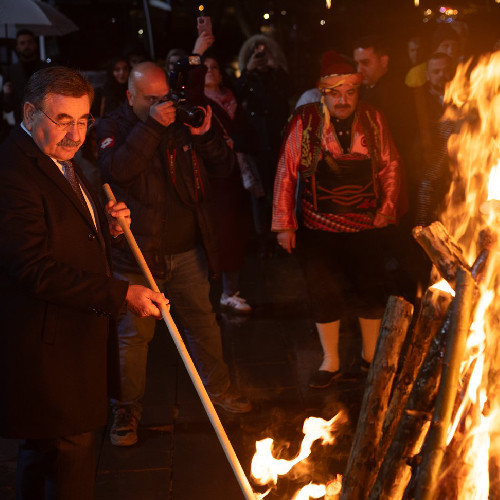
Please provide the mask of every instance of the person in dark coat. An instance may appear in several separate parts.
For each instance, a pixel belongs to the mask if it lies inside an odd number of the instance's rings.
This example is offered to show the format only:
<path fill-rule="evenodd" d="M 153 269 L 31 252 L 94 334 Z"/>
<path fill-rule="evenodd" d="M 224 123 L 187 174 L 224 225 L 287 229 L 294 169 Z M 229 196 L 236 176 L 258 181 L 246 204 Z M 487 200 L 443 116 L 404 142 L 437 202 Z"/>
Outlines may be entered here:
<path fill-rule="evenodd" d="M 108 65 L 105 82 L 103 87 L 97 89 L 96 94 L 96 101 L 93 107 L 95 111 L 94 116 L 103 116 L 107 113 L 112 111 L 121 105 L 125 101 L 126 97 L 127 83 L 130 70 L 129 64 L 125 58 L 116 57 L 112 59 Z"/>
<path fill-rule="evenodd" d="M 405 177 L 408 184 L 408 192 L 412 194 L 416 192 L 419 184 L 415 174 L 418 168 L 413 162 L 412 149 L 417 133 L 417 118 L 414 100 L 411 92 L 391 66 L 387 43 L 377 36 L 367 36 L 355 42 L 353 55 L 359 72 L 363 75 L 363 85 L 360 90 L 360 99 L 380 110 L 384 114 L 398 150 L 402 158 L 402 164 L 405 170 Z M 415 209 L 414 195 L 409 197 L 409 209 L 397 226 L 385 228 L 384 247 L 386 266 L 386 286 L 391 295 L 403 296 L 406 300 L 417 304 L 428 277 L 428 258 L 411 234 Z"/>
<path fill-rule="evenodd" d="M 214 198 L 220 250 L 220 263 L 222 274 L 223 293 L 219 301 L 222 307 L 232 312 L 246 314 L 251 312 L 251 307 L 244 298 L 240 296 L 239 287 L 239 276 L 244 264 L 245 252 L 250 234 L 251 224 L 251 211 L 249 193 L 245 191 L 242 179 L 241 163 L 246 161 L 246 154 L 252 149 L 249 144 L 254 136 L 251 128 L 242 109 L 237 103 L 235 95 L 228 87 L 223 84 L 223 78 L 219 63 L 215 57 L 209 55 L 205 58 L 204 63 L 207 69 L 204 84 L 204 93 L 213 111 L 214 121 L 213 126 L 218 129 L 236 155 L 239 168 L 235 168 L 229 176 L 224 178 L 215 178 L 211 180 L 211 186 L 214 193 Z"/>
<path fill-rule="evenodd" d="M 4 82 L 2 90 L 2 94 L 3 110 L 7 112 L 13 111 L 16 123 L 22 122 L 22 100 L 24 88 L 31 75 L 40 69 L 48 66 L 46 62 L 40 60 L 38 53 L 38 45 L 34 33 L 27 29 L 23 29 L 18 31 L 16 38 L 16 52 L 19 60 L 8 68 L 4 75 Z"/>
<path fill-rule="evenodd" d="M 89 111 L 93 95 L 92 86 L 81 74 L 68 68 L 54 67 L 37 71 L 27 83 L 23 106 L 23 123 L 15 128 L 0 150 L 0 312 L 2 319 L 0 338 L 0 436 L 21 439 L 18 458 L 17 499 L 74 500 L 92 500 L 96 467 L 96 430 L 106 424 L 108 394 L 118 376 L 116 369 L 117 345 L 114 323 L 119 311 L 125 306 L 139 316 L 162 316 L 154 303 L 168 303 L 162 294 L 113 278 L 111 273 L 110 234 L 116 238 L 122 232 L 116 221 L 109 221 L 106 215 L 129 217 L 130 212 L 123 202 L 107 204 L 107 215 L 99 206 L 97 196 L 76 165 L 71 165 L 71 160 L 83 141 L 91 118 Z"/>

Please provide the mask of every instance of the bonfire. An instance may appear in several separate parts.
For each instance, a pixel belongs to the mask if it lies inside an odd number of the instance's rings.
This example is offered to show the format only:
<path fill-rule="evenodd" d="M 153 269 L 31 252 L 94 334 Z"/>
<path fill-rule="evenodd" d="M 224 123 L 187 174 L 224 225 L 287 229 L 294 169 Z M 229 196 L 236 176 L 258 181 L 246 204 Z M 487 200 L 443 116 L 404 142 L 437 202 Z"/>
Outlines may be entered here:
<path fill-rule="evenodd" d="M 368 375 L 361 412 L 347 467 L 343 476 L 333 476 L 324 484 L 308 484 L 298 491 L 292 499 L 391 500 L 409 499 L 424 500 L 483 500 L 500 498 L 500 463 L 498 449 L 500 442 L 500 345 L 500 250 L 498 242 L 500 221 L 500 51 L 460 65 L 445 94 L 446 110 L 442 121 L 451 124 L 446 152 L 452 168 L 452 183 L 438 222 L 414 229 L 414 235 L 434 263 L 434 274 L 443 277 L 425 292 L 418 314 L 413 318 L 413 306 L 400 297 L 390 297 L 382 324 L 374 360 Z M 311 446 L 316 441 L 331 445 L 343 415 L 338 413 L 329 421 L 313 418 L 304 423 L 304 437 L 297 457 L 292 460 L 276 459 L 273 454 L 273 439 L 259 441 L 252 465 L 253 482 L 270 487 L 266 493 L 254 495 L 263 499 L 277 481 L 297 464 L 311 455 Z"/>

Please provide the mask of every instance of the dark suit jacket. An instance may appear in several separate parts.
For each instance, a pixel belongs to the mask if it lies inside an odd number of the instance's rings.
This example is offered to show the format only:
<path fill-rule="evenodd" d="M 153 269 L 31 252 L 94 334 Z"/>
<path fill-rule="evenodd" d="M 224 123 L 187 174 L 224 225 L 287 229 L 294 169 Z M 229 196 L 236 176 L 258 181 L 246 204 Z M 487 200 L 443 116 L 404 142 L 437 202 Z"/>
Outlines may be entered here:
<path fill-rule="evenodd" d="M 89 215 L 80 204 L 71 187 L 52 160 L 42 153 L 31 138 L 18 125 L 0 149 L 0 436 L 27 438 L 52 438 L 94 430 L 105 424 L 107 413 L 110 344 L 116 349 L 116 333 L 112 326 L 124 302 L 128 284 L 111 277 L 109 244 L 110 238 L 106 217 L 101 208 L 96 208 L 101 230 L 97 231 Z M 76 170 L 94 200 L 98 199 L 84 180 L 81 171 Z"/>

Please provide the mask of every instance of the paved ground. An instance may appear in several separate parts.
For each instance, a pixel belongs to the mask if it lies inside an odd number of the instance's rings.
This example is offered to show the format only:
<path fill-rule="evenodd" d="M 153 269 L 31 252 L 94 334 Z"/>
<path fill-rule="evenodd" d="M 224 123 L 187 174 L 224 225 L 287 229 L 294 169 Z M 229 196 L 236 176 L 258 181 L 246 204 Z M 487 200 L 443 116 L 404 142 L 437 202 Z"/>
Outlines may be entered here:
<path fill-rule="evenodd" d="M 220 417 L 245 472 L 249 474 L 251 459 L 255 450 L 255 441 L 267 437 L 274 438 L 284 458 L 291 458 L 297 453 L 302 437 L 302 423 L 309 416 L 320 416 L 328 420 L 340 409 L 346 409 L 348 421 L 343 427 L 335 444 L 323 447 L 315 445 L 307 464 L 294 467 L 292 478 L 279 480 L 277 488 L 266 498 L 270 500 L 291 500 L 295 491 L 312 480 L 323 482 L 344 470 L 361 401 L 364 379 L 359 372 L 360 337 L 354 322 L 345 320 L 341 333 L 341 343 L 344 348 L 342 368 L 351 375 L 325 391 L 307 389 L 309 374 L 319 366 L 321 350 L 308 310 L 303 281 L 295 259 L 280 251 L 272 259 L 261 260 L 250 251 L 242 279 L 242 295 L 254 306 L 254 313 L 246 319 L 219 313 L 226 358 L 241 389 L 254 403 L 255 410 L 248 415 L 234 416 L 221 411 Z M 217 438 L 163 323 L 159 323 L 156 335 L 150 350 L 148 385 L 143 419 L 137 444 L 129 448 L 114 448 L 103 434 L 96 500 L 239 500 L 244 498 Z M 0 500 L 14 500 L 13 486 L 16 456 L 16 442 L 0 439 Z"/>

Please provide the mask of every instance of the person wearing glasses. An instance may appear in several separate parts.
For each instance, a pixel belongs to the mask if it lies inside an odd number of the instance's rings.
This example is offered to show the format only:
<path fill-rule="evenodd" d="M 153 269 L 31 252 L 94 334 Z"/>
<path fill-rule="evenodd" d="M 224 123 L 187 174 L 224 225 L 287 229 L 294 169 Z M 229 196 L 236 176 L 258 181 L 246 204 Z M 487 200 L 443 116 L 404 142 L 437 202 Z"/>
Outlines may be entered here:
<path fill-rule="evenodd" d="M 117 387 L 119 375 L 113 362 L 117 355 L 116 318 L 123 307 L 140 316 L 162 317 L 157 305 L 169 303 L 163 295 L 112 277 L 110 247 L 111 236 L 118 237 L 122 231 L 115 218 L 123 215 L 130 222 L 130 212 L 124 203 L 108 203 L 105 212 L 99 205 L 97 196 L 78 168 L 71 160 L 84 141 L 86 132 L 93 119 L 89 111 L 94 92 L 89 82 L 77 71 L 61 67 L 50 67 L 34 73 L 26 85 L 23 106 L 23 119 L 0 148 L 0 314 L 3 320 L 0 335 L 0 436 L 20 439 L 17 469 L 16 496 L 19 500 L 41 498 L 48 500 L 89 500 L 93 498 L 97 454 L 96 431 L 105 425 L 107 417 L 108 388 Z"/>

